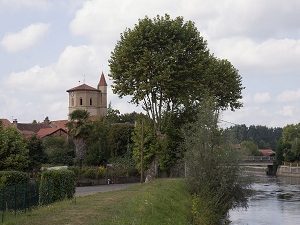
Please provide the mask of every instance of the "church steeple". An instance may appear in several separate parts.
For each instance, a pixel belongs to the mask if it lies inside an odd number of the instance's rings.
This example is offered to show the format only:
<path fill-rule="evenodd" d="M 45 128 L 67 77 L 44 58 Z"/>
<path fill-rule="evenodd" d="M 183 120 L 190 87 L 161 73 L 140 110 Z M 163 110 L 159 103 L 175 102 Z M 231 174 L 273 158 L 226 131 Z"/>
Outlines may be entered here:
<path fill-rule="evenodd" d="M 102 72 L 99 83 L 98 84 L 98 89 L 101 90 L 100 87 L 104 86 L 108 86 L 107 85 L 103 71 Z"/>
<path fill-rule="evenodd" d="M 105 111 L 105 116 L 107 113 L 107 85 L 103 71 L 102 72 L 100 79 L 100 80 L 97 87 L 101 92 L 101 99 L 100 108 L 101 108 L 104 113 Z"/>

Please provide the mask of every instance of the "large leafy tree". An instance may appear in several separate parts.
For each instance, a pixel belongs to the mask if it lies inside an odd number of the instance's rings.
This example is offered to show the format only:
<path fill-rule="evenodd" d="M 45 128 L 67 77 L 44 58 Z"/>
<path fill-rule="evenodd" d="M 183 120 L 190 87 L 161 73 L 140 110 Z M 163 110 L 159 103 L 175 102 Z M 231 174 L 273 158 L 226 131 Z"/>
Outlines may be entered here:
<path fill-rule="evenodd" d="M 291 161 L 300 160 L 300 123 L 296 124 L 291 124 L 287 125 L 283 128 L 282 137 L 282 144 L 285 148 L 283 150 L 279 148 L 276 150 L 280 150 L 284 152 L 286 162 L 287 161 Z"/>
<path fill-rule="evenodd" d="M 28 150 L 26 147 L 26 143 L 21 133 L 16 129 L 14 127 L 4 128 L 0 122 L 0 170 L 24 170 L 28 169 L 29 159 Z"/>
<path fill-rule="evenodd" d="M 31 137 L 26 140 L 27 144 L 27 147 L 30 159 L 29 168 L 30 171 L 34 173 L 39 171 L 42 165 L 42 163 L 45 163 L 47 158 L 47 156 L 45 152 L 45 148 L 44 148 L 42 140 L 36 135 L 32 135 Z"/>
<path fill-rule="evenodd" d="M 80 169 L 82 167 L 82 163 L 86 155 L 86 148 L 87 150 L 86 143 L 87 139 L 89 136 L 91 130 L 91 126 L 89 122 L 89 118 L 90 114 L 87 110 L 83 110 L 79 109 L 75 110 L 69 114 L 69 122 L 66 124 L 68 128 L 68 132 L 69 134 L 74 140 L 76 152 L 76 157 L 79 162 Z"/>
<path fill-rule="evenodd" d="M 188 111 L 193 111 L 205 96 L 214 96 L 219 109 L 225 109 L 229 107 L 232 109 L 238 108 L 242 105 L 239 101 L 243 87 L 241 85 L 241 78 L 237 70 L 233 67 L 229 61 L 219 59 L 210 54 L 206 43 L 193 22 L 189 21 L 185 22 L 181 16 L 172 20 L 168 14 L 162 17 L 158 16 L 153 19 L 147 17 L 138 21 L 133 29 L 126 29 L 117 43 L 109 61 L 111 71 L 110 75 L 114 82 L 113 87 L 113 91 L 121 97 L 128 95 L 132 96 L 131 102 L 137 105 L 142 104 L 143 109 L 147 112 L 152 121 L 156 134 L 161 137 L 162 131 L 162 120 L 166 112 L 181 114 Z M 193 113 L 189 113 L 190 119 L 193 119 Z"/>

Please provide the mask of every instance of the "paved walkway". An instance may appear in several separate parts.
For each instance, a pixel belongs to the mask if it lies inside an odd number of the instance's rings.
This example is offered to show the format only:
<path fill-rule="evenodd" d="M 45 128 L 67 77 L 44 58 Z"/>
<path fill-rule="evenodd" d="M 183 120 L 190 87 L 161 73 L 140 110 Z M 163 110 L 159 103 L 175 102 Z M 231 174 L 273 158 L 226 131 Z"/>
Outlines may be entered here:
<path fill-rule="evenodd" d="M 102 185 L 90 186 L 80 187 L 76 187 L 75 196 L 78 196 L 88 194 L 93 194 L 99 192 L 104 192 L 118 190 L 124 189 L 128 187 L 137 184 L 135 183 L 126 183 L 124 184 L 116 184 Z"/>

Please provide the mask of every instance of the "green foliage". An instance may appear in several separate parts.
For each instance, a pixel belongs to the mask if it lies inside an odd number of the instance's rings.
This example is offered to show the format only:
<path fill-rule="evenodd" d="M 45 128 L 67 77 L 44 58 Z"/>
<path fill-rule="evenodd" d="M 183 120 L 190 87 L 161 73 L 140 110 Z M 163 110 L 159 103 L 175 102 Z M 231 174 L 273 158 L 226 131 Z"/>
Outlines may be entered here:
<path fill-rule="evenodd" d="M 151 121 L 148 117 L 144 117 L 144 118 L 138 120 L 136 123 L 132 137 L 132 139 L 134 143 L 133 153 L 133 157 L 136 163 L 137 168 L 140 170 L 141 168 L 141 151 L 142 137 L 143 139 L 143 164 L 145 169 L 148 168 L 148 167 L 154 158 L 155 155 L 160 151 L 162 146 L 160 145 L 159 140 L 160 139 L 157 139 L 153 129 L 153 125 Z"/>
<path fill-rule="evenodd" d="M 300 161 L 300 146 L 299 142 L 300 138 L 300 123 L 296 124 L 290 124 L 286 126 L 283 128 L 282 137 L 282 142 L 280 146 L 278 146 L 278 151 L 280 155 L 282 151 L 283 152 L 284 160 L 289 162 Z"/>
<path fill-rule="evenodd" d="M 18 130 L 13 127 L 6 128 L 5 130 L 1 124 L 0 126 L 0 170 L 26 170 L 28 167 L 29 161 L 28 150 L 26 147 L 26 143 L 22 135 Z"/>
<path fill-rule="evenodd" d="M 110 159 L 110 164 L 112 164 L 115 168 L 119 168 L 126 169 L 131 168 L 136 166 L 136 164 L 133 158 L 132 159 L 132 155 L 129 151 L 122 156 L 116 157 Z"/>
<path fill-rule="evenodd" d="M 277 165 L 281 165 L 284 160 L 284 156 L 286 155 L 287 151 L 290 147 L 285 144 L 281 138 L 277 143 L 275 152 L 276 152 L 275 156 L 276 162 Z"/>
<path fill-rule="evenodd" d="M 75 147 L 73 142 L 69 140 L 65 137 L 46 137 L 43 142 L 43 147 L 45 148 L 45 152 L 47 156 L 47 162 L 54 165 L 71 165 L 73 164 L 73 160 L 75 156 Z"/>
<path fill-rule="evenodd" d="M 110 149 L 111 155 L 112 158 L 125 155 L 127 151 L 128 152 L 131 153 L 132 151 L 132 147 L 133 143 L 131 139 L 131 135 L 133 131 L 134 128 L 132 124 L 128 124 L 124 123 L 122 124 L 114 124 L 109 127 L 108 137 L 108 144 Z"/>
<path fill-rule="evenodd" d="M 245 141 L 241 142 L 241 150 L 244 155 L 249 156 L 258 156 L 263 155 L 261 154 L 263 153 L 259 152 L 258 147 L 253 141 Z"/>
<path fill-rule="evenodd" d="M 269 128 L 265 126 L 256 125 L 258 126 L 256 126 L 252 125 L 248 127 L 244 124 L 242 125 L 238 125 L 232 126 L 226 129 L 225 130 L 226 135 L 234 137 L 233 138 L 235 143 L 240 143 L 244 141 L 251 141 L 255 143 L 258 147 L 260 149 L 268 149 L 270 148 L 274 150 L 276 146 L 277 142 L 281 138 L 283 130 L 283 129 L 279 127 L 273 128 Z"/>
<path fill-rule="evenodd" d="M 120 121 L 120 117 L 119 119 L 120 113 L 120 111 L 116 109 L 113 109 L 111 106 L 111 101 L 108 106 L 107 111 L 106 119 L 111 123 L 119 123 Z"/>
<path fill-rule="evenodd" d="M 45 163 L 47 158 L 43 144 L 42 140 L 36 135 L 32 135 L 29 139 L 26 140 L 27 144 L 27 148 L 29 151 L 30 162 L 29 163 L 29 170 L 32 172 L 37 172 L 40 170 L 42 163 Z"/>
<path fill-rule="evenodd" d="M 283 128 L 282 137 L 284 143 L 290 143 L 296 138 L 300 138 L 300 123 L 296 124 L 290 124 L 286 126 Z"/>
<path fill-rule="evenodd" d="M 101 119 L 94 121 L 91 125 L 90 135 L 89 136 L 86 141 L 87 141 L 87 154 L 84 163 L 87 166 L 96 166 L 105 164 L 108 160 L 111 154 L 110 151 L 110 147 L 108 141 L 108 137 L 110 130 L 110 126 L 109 121 L 103 118 L 99 118 Z"/>
<path fill-rule="evenodd" d="M 155 131 L 160 135 L 163 115 L 166 112 L 182 112 L 193 109 L 207 95 L 213 95 L 217 101 L 219 108 L 225 109 L 229 107 L 232 109 L 238 108 L 242 105 L 238 100 L 242 98 L 241 93 L 241 78 L 236 69 L 227 60 L 219 60 L 209 53 L 206 42 L 200 34 L 192 21 L 185 22 L 181 16 L 172 20 L 168 14 L 164 16 L 158 16 L 152 19 L 147 17 L 140 20 L 133 29 L 126 29 L 117 43 L 109 61 L 111 72 L 110 76 L 114 80 L 113 91 L 121 97 L 128 95 L 132 96 L 131 102 L 137 105 L 142 103 L 143 107 L 152 119 Z"/>
<path fill-rule="evenodd" d="M 197 106 L 208 96 L 213 96 L 216 101 L 216 107 L 221 110 L 229 108 L 233 110 L 243 105 L 239 101 L 242 97 L 241 93 L 242 89 L 241 78 L 237 71 L 229 61 L 216 58 L 208 50 L 206 41 L 202 37 L 192 21 L 185 22 L 181 16 L 172 20 L 168 14 L 164 16 L 158 16 L 152 19 L 148 18 L 140 19 L 133 29 L 126 29 L 117 43 L 109 61 L 111 72 L 110 77 L 114 80 L 113 91 L 120 97 L 131 95 L 131 103 L 138 105 L 141 104 L 151 121 L 153 131 L 148 130 L 146 136 L 145 159 L 146 167 L 156 157 L 159 161 L 161 169 L 169 170 L 177 159 L 183 156 L 178 146 L 182 138 L 180 132 L 176 133 L 185 122 L 193 121 Z M 137 161 L 139 157 L 138 148 L 138 134 L 136 133 L 134 138 L 135 142 L 134 156 Z M 169 118 L 177 118 L 179 123 L 172 122 Z M 173 132 L 170 127 L 175 128 Z"/>
<path fill-rule="evenodd" d="M 238 165 L 241 156 L 236 148 L 235 149 L 230 141 L 223 136 L 221 130 L 217 127 L 219 115 L 215 110 L 215 105 L 210 99 L 200 106 L 196 121 L 187 125 L 184 130 L 184 134 L 185 140 L 183 146 L 186 151 L 185 158 L 188 171 L 188 178 L 187 182 L 189 190 L 194 194 L 195 198 L 200 198 L 195 200 L 193 212 L 197 220 L 199 219 L 197 215 L 215 215 L 218 221 L 225 218 L 228 210 L 237 207 L 247 207 L 247 189 L 250 183 L 245 179 L 239 175 L 240 169 Z M 215 224 L 215 220 L 207 222 L 197 223 L 195 224 Z M 202 203 L 204 199 L 205 204 Z"/>
<path fill-rule="evenodd" d="M 6 186 L 11 186 L 19 184 L 23 184 L 28 183 L 29 179 L 28 175 L 24 172 L 18 171 L 0 171 L 0 188 Z"/>
<path fill-rule="evenodd" d="M 47 204 L 65 199 L 66 198 L 72 198 L 75 192 L 75 174 L 73 171 L 69 170 L 50 170 L 48 171 L 43 171 L 41 175 L 40 188 L 40 200 L 39 200 L 41 205 Z"/>
<path fill-rule="evenodd" d="M 221 224 L 220 221 L 225 218 L 224 217 L 224 212 L 220 211 L 219 208 L 214 205 L 214 203 L 218 201 L 218 196 L 213 195 L 210 191 L 206 191 L 202 190 L 201 195 L 193 195 L 192 200 L 192 205 L 191 209 L 192 213 L 192 224 L 210 225 L 215 224 Z"/>
<path fill-rule="evenodd" d="M 297 159 L 300 159 L 300 138 L 295 138 L 291 143 L 291 150 Z"/>
<path fill-rule="evenodd" d="M 76 109 L 78 110 L 75 110 L 69 114 L 69 121 L 66 125 L 68 128 L 68 132 L 70 136 L 74 139 L 76 150 L 76 157 L 79 162 L 80 167 L 82 167 L 82 163 L 86 155 L 86 139 L 89 137 L 91 128 L 91 124 L 89 120 L 88 120 L 90 115 L 88 111 L 86 110 Z"/>
<path fill-rule="evenodd" d="M 107 174 L 107 169 L 105 169 L 105 168 L 101 166 L 102 167 L 83 167 L 82 171 L 80 172 L 80 176 L 78 177 L 83 178 L 96 179 L 105 178 L 106 172 Z"/>
<path fill-rule="evenodd" d="M 133 141 L 131 140 L 131 136 L 134 128 L 132 124 L 128 123 L 117 123 L 111 124 L 107 118 L 101 118 L 100 120 L 94 121 L 91 125 L 91 129 L 89 137 L 87 139 L 87 154 L 84 163 L 89 166 L 105 165 L 106 163 L 110 163 L 116 158 L 132 158 Z"/>

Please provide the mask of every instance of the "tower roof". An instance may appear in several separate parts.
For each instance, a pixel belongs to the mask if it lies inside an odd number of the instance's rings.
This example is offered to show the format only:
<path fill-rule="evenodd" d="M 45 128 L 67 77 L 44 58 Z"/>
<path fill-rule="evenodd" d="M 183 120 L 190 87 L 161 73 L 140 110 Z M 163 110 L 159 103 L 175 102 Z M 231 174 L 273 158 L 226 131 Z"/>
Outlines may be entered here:
<path fill-rule="evenodd" d="M 67 92 L 76 91 L 99 91 L 99 90 L 88 85 L 84 84 L 80 85 L 76 87 L 72 88 L 68 90 L 67 91 Z"/>
<path fill-rule="evenodd" d="M 104 73 L 102 72 L 98 86 L 107 86 L 107 84 L 105 78 Z"/>

